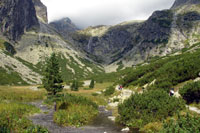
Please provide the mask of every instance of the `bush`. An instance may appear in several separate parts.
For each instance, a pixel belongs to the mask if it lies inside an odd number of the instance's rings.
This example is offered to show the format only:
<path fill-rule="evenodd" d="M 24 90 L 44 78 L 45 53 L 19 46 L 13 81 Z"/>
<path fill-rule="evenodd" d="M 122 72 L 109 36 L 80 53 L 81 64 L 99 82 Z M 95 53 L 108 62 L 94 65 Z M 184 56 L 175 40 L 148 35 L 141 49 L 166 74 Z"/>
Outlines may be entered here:
<path fill-rule="evenodd" d="M 188 114 L 185 116 L 178 116 L 178 119 L 176 120 L 172 119 L 169 121 L 167 121 L 165 122 L 162 130 L 161 133 L 171 133 L 169 132 L 174 133 L 199 133 L 200 131 L 200 118 L 198 117 L 192 116 Z"/>
<path fill-rule="evenodd" d="M 92 79 L 90 83 L 89 88 L 94 88 L 94 80 Z"/>
<path fill-rule="evenodd" d="M 65 103 L 67 105 L 72 104 L 83 105 L 87 105 L 92 106 L 97 109 L 98 107 L 98 105 L 92 101 L 87 98 L 81 96 L 77 96 L 69 94 L 65 94 L 65 95 L 60 97 L 60 98 L 57 99 L 57 105 L 58 109 L 60 104 L 61 106 L 61 102 L 62 104 Z"/>
<path fill-rule="evenodd" d="M 97 115 L 98 111 L 91 106 L 87 105 L 76 105 L 75 104 L 71 105 L 68 109 L 64 110 L 58 110 L 58 111 L 54 113 L 54 121 L 58 124 L 64 126 L 74 126 L 79 127 L 88 123 Z"/>
<path fill-rule="evenodd" d="M 105 97 L 106 96 L 110 96 L 110 95 L 114 94 L 115 90 L 116 89 L 112 86 L 108 87 L 104 92 Z"/>
<path fill-rule="evenodd" d="M 177 112 L 185 108 L 185 106 L 184 101 L 175 97 L 170 97 L 165 91 L 161 90 L 150 90 L 152 91 L 147 91 L 142 94 L 137 94 L 133 95 L 128 99 L 123 102 L 125 103 L 120 104 L 118 107 L 119 117 L 118 115 L 117 121 L 122 124 L 133 128 L 140 128 L 149 123 L 154 122 L 158 122 L 163 120 L 169 116 L 172 116 Z"/>
<path fill-rule="evenodd" d="M 145 65 L 139 65 L 134 69 L 132 69 L 129 73 L 125 75 L 123 79 L 120 81 L 123 86 L 131 86 L 129 85 L 138 86 L 142 86 L 148 83 L 150 83 L 155 79 L 157 80 L 152 88 L 158 89 L 162 89 L 168 92 L 170 88 L 178 84 L 186 81 L 191 79 L 195 79 L 200 71 L 200 50 L 198 50 L 192 53 L 188 52 L 180 55 L 165 57 L 155 61 L 149 61 L 149 64 Z"/>
<path fill-rule="evenodd" d="M 79 89 L 79 85 L 77 80 L 74 80 L 71 86 L 71 91 L 78 91 Z"/>
<path fill-rule="evenodd" d="M 60 99 L 57 99 L 56 110 L 57 110 L 54 114 L 54 121 L 58 124 L 64 126 L 76 126 L 78 127 L 88 123 L 89 122 L 98 114 L 98 105 L 92 101 L 84 97 L 80 96 L 76 96 L 68 94 L 67 94 L 64 96 L 60 97 Z"/>
<path fill-rule="evenodd" d="M 99 95 L 98 93 L 92 93 L 92 96 L 96 96 L 95 97 Z"/>
<path fill-rule="evenodd" d="M 184 87 L 179 90 L 179 92 L 183 98 L 183 99 L 187 101 L 187 103 L 197 102 L 198 103 L 200 99 L 200 81 L 197 82 L 189 83 L 184 86 Z"/>
<path fill-rule="evenodd" d="M 92 90 L 94 88 L 84 88 L 84 90 Z"/>

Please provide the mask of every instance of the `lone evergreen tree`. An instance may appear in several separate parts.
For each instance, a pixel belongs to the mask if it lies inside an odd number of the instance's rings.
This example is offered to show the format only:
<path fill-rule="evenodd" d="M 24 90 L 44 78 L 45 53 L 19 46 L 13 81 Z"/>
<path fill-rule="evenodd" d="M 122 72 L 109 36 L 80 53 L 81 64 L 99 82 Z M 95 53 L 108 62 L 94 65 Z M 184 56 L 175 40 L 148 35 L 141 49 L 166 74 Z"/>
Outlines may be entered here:
<path fill-rule="evenodd" d="M 52 95 L 56 95 L 57 93 L 62 91 L 63 90 L 63 86 L 62 85 L 63 81 L 61 77 L 59 62 L 55 53 L 53 53 L 50 58 L 46 60 L 46 66 L 44 72 L 43 83 L 44 87 L 47 91 L 49 93 Z"/>
<path fill-rule="evenodd" d="M 78 91 L 79 85 L 78 86 L 78 81 L 74 80 L 71 86 L 71 90 L 74 91 Z"/>
<path fill-rule="evenodd" d="M 94 88 L 94 80 L 92 79 L 90 83 L 89 88 L 92 88 L 90 89 Z"/>

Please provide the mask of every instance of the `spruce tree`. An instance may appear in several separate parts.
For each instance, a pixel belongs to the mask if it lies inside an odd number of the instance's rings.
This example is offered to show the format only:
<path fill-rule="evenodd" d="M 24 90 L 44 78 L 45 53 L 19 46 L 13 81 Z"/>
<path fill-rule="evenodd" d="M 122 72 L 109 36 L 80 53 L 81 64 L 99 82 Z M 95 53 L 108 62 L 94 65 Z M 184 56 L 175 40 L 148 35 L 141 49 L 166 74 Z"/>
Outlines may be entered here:
<path fill-rule="evenodd" d="M 55 53 L 53 53 L 50 58 L 46 60 L 46 66 L 44 72 L 43 83 L 44 87 L 47 91 L 48 93 L 52 95 L 56 95 L 57 93 L 62 91 L 63 90 L 63 86 L 62 85 L 63 81 L 61 77 L 59 62 Z"/>
<path fill-rule="evenodd" d="M 74 91 L 78 91 L 79 85 L 78 86 L 78 81 L 74 80 L 71 86 L 71 90 Z"/>
<path fill-rule="evenodd" d="M 92 88 L 90 89 L 94 88 L 94 80 L 92 79 L 90 83 L 89 88 Z"/>

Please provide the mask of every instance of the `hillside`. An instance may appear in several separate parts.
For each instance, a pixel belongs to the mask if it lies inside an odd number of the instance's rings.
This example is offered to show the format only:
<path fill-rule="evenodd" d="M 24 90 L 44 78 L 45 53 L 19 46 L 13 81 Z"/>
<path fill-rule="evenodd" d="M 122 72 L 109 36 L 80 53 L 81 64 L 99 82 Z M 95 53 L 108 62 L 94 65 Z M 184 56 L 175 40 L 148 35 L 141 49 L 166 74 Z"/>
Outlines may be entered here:
<path fill-rule="evenodd" d="M 57 31 L 47 23 L 47 11 L 45 6 L 38 0 L 30 1 L 32 0 L 27 1 L 22 4 L 16 0 L 11 1 L 2 1 L 1 4 L 0 14 L 4 14 L 0 16 L 1 32 L 1 47 L 0 51 L 1 63 L 0 61 L 1 73 L 2 73 L 0 78 L 6 80 L 1 80 L 0 84 L 37 84 L 41 83 L 42 73 L 42 69 L 44 64 L 45 58 L 51 55 L 51 53 L 55 52 L 59 54 L 60 62 L 62 69 L 62 76 L 64 81 L 74 79 L 72 78 L 77 78 L 81 79 L 89 76 L 90 75 L 96 74 L 104 72 L 101 66 L 93 62 L 89 59 L 81 52 L 73 48 L 71 43 L 68 41 L 63 39 Z M 18 20 L 16 17 L 17 15 L 20 16 Z M 22 12 L 25 14 L 18 14 Z"/>
<path fill-rule="evenodd" d="M 117 25 L 113 26 L 106 26 L 90 27 L 73 34 L 74 43 L 78 46 L 82 48 L 86 53 L 94 55 L 98 60 L 95 60 L 107 66 L 108 65 L 115 66 L 116 69 L 121 60 L 124 66 L 130 66 L 138 64 L 143 62 L 147 60 L 153 56 L 164 56 L 192 45 L 199 41 L 197 36 L 199 35 L 199 22 L 200 18 L 199 9 L 199 0 L 184 1 L 180 1 L 177 0 L 171 9 L 168 10 L 156 11 L 150 16 L 148 20 L 139 22 L 131 22 Z"/>
<path fill-rule="evenodd" d="M 127 67 L 132 67 L 142 63 L 150 61 L 152 58 L 163 57 L 167 56 L 192 46 L 200 41 L 200 22 L 200 15 L 199 0 L 182 1 L 176 0 L 172 8 L 168 10 L 156 11 L 145 21 L 136 21 L 124 22 L 120 24 L 112 26 L 106 26 L 102 25 L 93 27 L 89 27 L 83 30 L 78 29 L 68 17 L 48 24 L 47 13 L 47 7 L 38 0 L 29 0 L 21 4 L 18 0 L 11 0 L 9 1 L 2 1 L 0 5 L 0 16 L 1 31 L 0 35 L 1 43 L 1 48 L 0 55 L 2 58 L 1 64 L 2 74 L 6 77 L 13 77 L 11 73 L 15 73 L 17 81 L 4 80 L 7 82 L 0 84 L 33 83 L 41 83 L 42 68 L 46 57 L 50 56 L 52 52 L 58 53 L 61 66 L 62 66 L 62 76 L 65 81 L 76 78 L 81 79 L 86 79 L 103 75 L 107 72 L 119 71 Z M 20 16 L 19 19 L 15 16 Z"/>

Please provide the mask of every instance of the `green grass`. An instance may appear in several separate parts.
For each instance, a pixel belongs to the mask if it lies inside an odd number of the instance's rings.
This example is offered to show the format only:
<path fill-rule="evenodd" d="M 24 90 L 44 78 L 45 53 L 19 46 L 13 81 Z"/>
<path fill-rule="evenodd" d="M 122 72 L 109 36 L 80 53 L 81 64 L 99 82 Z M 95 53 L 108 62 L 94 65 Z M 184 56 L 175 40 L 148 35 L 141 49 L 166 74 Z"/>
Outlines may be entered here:
<path fill-rule="evenodd" d="M 18 103 L 13 102 L 13 103 L 4 102 L 0 102 L 0 132 L 34 132 L 32 131 L 36 132 L 47 133 L 47 130 L 39 126 L 34 126 L 31 121 L 27 118 L 28 116 L 35 113 L 39 113 L 39 109 L 31 105 L 24 104 Z"/>
<path fill-rule="evenodd" d="M 54 114 L 54 122 L 55 122 L 60 125 L 65 126 L 74 126 L 79 127 L 89 123 L 98 113 L 98 105 L 94 102 L 89 99 L 82 96 L 73 95 L 69 94 L 65 94 L 59 96 L 56 101 L 56 111 Z M 50 101 L 54 99 L 47 99 L 46 103 L 50 102 L 50 103 L 52 102 Z"/>
<path fill-rule="evenodd" d="M 65 126 L 74 126 L 79 127 L 89 123 L 98 113 L 98 111 L 91 106 L 85 105 L 78 105 L 74 104 L 70 106 L 65 110 L 58 110 L 58 111 L 54 113 L 54 122 L 55 122 L 60 125 Z"/>
<path fill-rule="evenodd" d="M 28 102 L 38 100 L 42 100 L 44 97 L 46 93 L 46 91 L 41 89 L 42 90 L 36 91 L 29 89 L 31 86 L 11 86 L 13 87 L 7 86 L 0 86 L 0 99 L 3 100 L 15 101 L 24 102 Z"/>
<path fill-rule="evenodd" d="M 25 103 L 30 102 L 37 100 L 41 100 L 43 99 L 45 95 L 45 90 L 35 91 L 34 91 L 28 88 L 32 86 L 0 86 L 0 132 L 6 133 L 15 132 L 29 132 L 38 133 L 36 132 L 44 133 L 48 133 L 47 129 L 44 128 L 39 126 L 33 125 L 33 124 L 28 118 L 29 116 L 40 112 L 40 110 L 34 106 L 32 105 L 25 104 Z"/>

